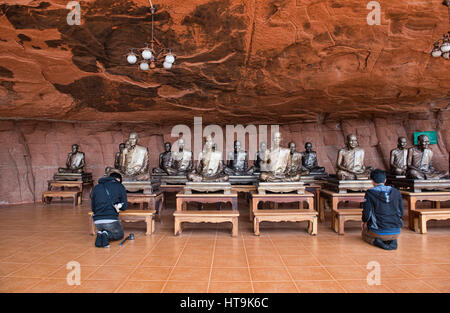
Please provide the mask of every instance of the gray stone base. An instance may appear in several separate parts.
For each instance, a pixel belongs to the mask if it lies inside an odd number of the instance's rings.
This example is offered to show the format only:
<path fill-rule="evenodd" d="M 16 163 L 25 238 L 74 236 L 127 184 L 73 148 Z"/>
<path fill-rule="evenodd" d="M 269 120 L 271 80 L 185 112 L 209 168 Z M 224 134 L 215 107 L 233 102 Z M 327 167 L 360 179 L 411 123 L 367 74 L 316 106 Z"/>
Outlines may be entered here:
<path fill-rule="evenodd" d="M 231 176 L 230 174 L 229 178 L 229 182 L 233 185 L 253 185 L 258 183 L 259 177 L 259 176 L 250 175 L 242 176 Z"/>
<path fill-rule="evenodd" d="M 438 191 L 450 191 L 450 179 L 435 179 L 425 180 L 402 178 L 397 178 L 395 179 L 390 179 L 388 184 L 398 189 L 413 192 Z"/>
<path fill-rule="evenodd" d="M 92 181 L 92 173 L 89 173 L 85 172 L 83 173 L 55 173 L 53 179 L 57 181 L 77 181 L 88 182 Z"/>
<path fill-rule="evenodd" d="M 154 181 L 158 182 L 163 185 L 184 185 L 188 180 L 186 176 L 184 175 L 170 175 L 157 173 L 151 175 L 152 179 L 152 181 Z"/>
<path fill-rule="evenodd" d="M 286 193 L 295 192 L 298 194 L 304 194 L 305 190 L 305 186 L 303 182 L 260 182 L 258 185 L 258 193 L 261 194 L 266 194 L 266 191 L 268 191 L 276 193 Z"/>
<path fill-rule="evenodd" d="M 335 191 L 339 193 L 347 193 L 348 191 L 363 192 L 373 187 L 374 187 L 372 181 L 373 180 L 338 180 L 337 178 L 331 177 L 327 180 L 327 187 L 331 190 Z"/>
<path fill-rule="evenodd" d="M 158 182 L 148 181 L 123 181 L 122 183 L 127 191 L 132 192 L 144 191 L 143 192 L 143 194 L 152 194 L 158 191 L 159 189 L 160 184 Z"/>

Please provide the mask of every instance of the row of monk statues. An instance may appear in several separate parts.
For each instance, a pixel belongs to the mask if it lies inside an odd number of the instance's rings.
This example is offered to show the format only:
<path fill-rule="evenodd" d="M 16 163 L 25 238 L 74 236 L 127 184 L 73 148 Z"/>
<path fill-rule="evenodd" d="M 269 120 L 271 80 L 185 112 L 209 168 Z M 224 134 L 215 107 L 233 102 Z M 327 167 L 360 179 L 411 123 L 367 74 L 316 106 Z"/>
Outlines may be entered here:
<path fill-rule="evenodd" d="M 417 139 L 417 145 L 407 149 L 407 141 L 405 137 L 399 137 L 397 148 L 393 149 L 390 154 L 390 166 L 391 174 L 398 176 L 406 176 L 407 178 L 424 180 L 433 179 L 439 179 L 448 177 L 449 173 L 436 170 L 432 164 L 433 151 L 429 147 L 430 142 L 428 137 L 425 135 L 420 135 Z"/>
<path fill-rule="evenodd" d="M 211 136 L 207 136 L 203 151 L 198 155 L 198 160 L 194 166 L 192 152 L 185 149 L 184 139 L 180 138 L 177 142 L 177 151 L 172 151 L 171 143 L 165 143 L 165 151 L 159 156 L 159 168 L 153 169 L 153 174 L 185 176 L 189 181 L 200 182 L 227 182 L 230 176 L 251 175 L 259 175 L 260 182 L 295 182 L 300 181 L 302 176 L 309 175 L 326 175 L 325 168 L 318 165 L 317 153 L 312 150 L 312 143 L 306 142 L 304 152 L 297 152 L 295 142 L 290 142 L 287 149 L 281 146 L 282 138 L 281 133 L 275 132 L 272 139 L 273 145 L 269 150 L 266 143 L 261 142 L 253 166 L 249 167 L 248 162 L 248 153 L 242 149 L 239 141 L 234 141 L 234 151 L 229 154 L 228 161 L 224 164 L 222 152 L 219 151 Z M 406 138 L 402 137 L 398 138 L 398 146 L 391 151 L 390 158 L 391 175 L 402 176 L 413 179 L 438 179 L 448 177 L 448 172 L 441 172 L 433 168 L 432 163 L 433 154 L 429 147 L 429 138 L 425 135 L 420 135 L 418 139 L 418 144 L 408 149 Z M 119 151 L 115 156 L 114 167 L 106 167 L 105 174 L 116 172 L 121 174 L 124 181 L 149 181 L 151 177 L 149 169 L 149 152 L 146 147 L 138 145 L 139 135 L 133 131 L 126 142 L 119 145 Z M 337 158 L 337 179 L 342 180 L 357 180 L 368 179 L 372 167 L 365 167 L 364 158 L 365 154 L 364 149 L 360 148 L 356 135 L 347 135 L 346 140 L 346 147 L 339 150 Z M 56 175 L 84 173 L 85 157 L 83 152 L 79 151 L 79 146 L 74 144 L 68 156 L 65 168 L 59 168 Z"/>

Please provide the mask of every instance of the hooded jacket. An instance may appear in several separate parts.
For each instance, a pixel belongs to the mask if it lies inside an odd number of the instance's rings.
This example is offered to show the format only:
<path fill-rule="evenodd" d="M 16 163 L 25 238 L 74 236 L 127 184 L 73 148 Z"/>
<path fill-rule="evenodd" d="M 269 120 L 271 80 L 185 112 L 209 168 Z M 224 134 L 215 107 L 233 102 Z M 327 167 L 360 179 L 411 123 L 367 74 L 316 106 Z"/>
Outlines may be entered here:
<path fill-rule="evenodd" d="M 400 192 L 394 188 L 381 184 L 366 191 L 364 200 L 362 221 L 367 223 L 368 229 L 382 235 L 396 234 L 400 233 L 400 230 L 403 225 L 402 221 L 403 211 L 404 213 L 403 201 Z"/>
<path fill-rule="evenodd" d="M 118 220 L 118 214 L 116 210 L 112 205 L 118 203 L 124 203 L 120 210 L 124 210 L 128 207 L 127 196 L 126 191 L 123 185 L 117 181 L 114 177 L 107 176 L 99 179 L 98 184 L 94 187 L 92 195 L 91 204 L 91 208 L 94 214 L 93 217 L 94 221 L 107 219 L 112 220 Z M 109 197 L 106 191 L 107 189 L 109 192 Z"/>

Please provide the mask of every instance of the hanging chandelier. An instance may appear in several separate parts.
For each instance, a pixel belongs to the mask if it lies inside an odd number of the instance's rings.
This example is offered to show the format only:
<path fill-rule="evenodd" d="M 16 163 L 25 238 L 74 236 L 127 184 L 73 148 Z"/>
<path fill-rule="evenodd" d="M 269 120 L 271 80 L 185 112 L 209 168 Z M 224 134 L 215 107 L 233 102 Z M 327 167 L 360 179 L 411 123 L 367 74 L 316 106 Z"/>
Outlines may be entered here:
<path fill-rule="evenodd" d="M 151 20 L 152 28 L 151 35 L 151 39 L 150 43 L 146 43 L 146 47 L 142 48 L 131 48 L 129 53 L 126 55 L 128 64 L 138 64 L 138 69 L 145 71 L 156 68 L 158 63 L 159 65 L 162 61 L 162 67 L 167 70 L 171 69 L 175 61 L 175 55 L 171 51 L 171 49 L 164 47 L 158 39 L 154 35 L 154 18 L 155 8 L 154 8 L 151 0 L 149 0 L 152 22 Z"/>
<path fill-rule="evenodd" d="M 450 58 L 450 32 L 449 30 L 448 34 L 444 34 L 442 38 L 434 43 L 433 44 L 434 48 L 432 49 L 431 54 L 432 56 L 437 58 L 442 56 L 445 60 Z M 450 21 L 450 0 L 443 0 L 443 5 L 447 6 L 449 11 L 449 23 Z"/>

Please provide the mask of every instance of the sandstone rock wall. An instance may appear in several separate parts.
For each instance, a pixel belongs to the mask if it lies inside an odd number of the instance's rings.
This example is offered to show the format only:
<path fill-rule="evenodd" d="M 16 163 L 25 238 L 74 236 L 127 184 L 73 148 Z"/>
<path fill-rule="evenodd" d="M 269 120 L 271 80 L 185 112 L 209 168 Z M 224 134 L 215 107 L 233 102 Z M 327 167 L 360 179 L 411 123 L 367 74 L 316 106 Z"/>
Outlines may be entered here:
<path fill-rule="evenodd" d="M 140 136 L 139 144 L 147 146 L 150 152 L 150 164 L 152 168 L 157 166 L 159 153 L 163 152 L 163 141 L 175 142 L 175 138 L 169 137 L 173 125 L 155 126 L 151 122 L 143 123 L 71 122 L 24 120 L 2 120 L 0 124 L 0 204 L 22 203 L 40 201 L 42 191 L 47 189 L 47 180 L 51 179 L 57 168 L 63 166 L 73 143 L 79 143 L 81 151 L 86 153 L 87 171 L 92 172 L 96 181 L 103 175 L 105 166 L 113 165 L 114 156 L 118 149 L 118 144 L 124 141 L 131 131 L 137 131 Z M 300 123 L 280 126 L 284 146 L 290 141 L 296 142 L 299 150 L 303 150 L 303 146 L 306 141 L 312 141 L 318 154 L 320 164 L 331 173 L 335 172 L 334 165 L 338 149 L 344 145 L 344 139 L 347 134 L 354 133 L 359 137 L 360 144 L 366 151 L 366 164 L 381 168 L 388 168 L 389 151 L 396 146 L 397 136 L 406 136 L 411 144 L 414 131 L 423 131 L 438 130 L 438 144 L 430 146 L 435 154 L 434 159 L 435 168 L 447 170 L 449 165 L 450 133 L 450 111 L 435 113 L 412 115 L 404 118 L 377 118 L 370 120 L 346 120 L 321 124 L 315 123 Z"/>

